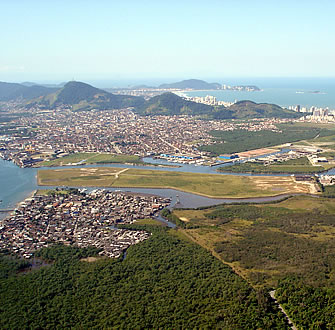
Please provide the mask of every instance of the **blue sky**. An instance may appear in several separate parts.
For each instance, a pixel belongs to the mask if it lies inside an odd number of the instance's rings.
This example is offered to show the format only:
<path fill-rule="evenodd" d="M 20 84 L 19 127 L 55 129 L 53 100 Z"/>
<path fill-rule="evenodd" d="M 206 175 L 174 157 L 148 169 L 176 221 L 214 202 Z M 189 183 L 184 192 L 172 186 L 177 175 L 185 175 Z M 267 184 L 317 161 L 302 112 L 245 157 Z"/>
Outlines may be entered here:
<path fill-rule="evenodd" d="M 335 77 L 335 21 L 333 17 L 335 10 L 335 0 L 245 1 L 241 0 L 175 1 L 127 0 L 123 1 L 85 0 L 50 1 L 24 0 L 0 0 L 0 81 L 65 81 L 74 78 L 78 80 L 143 80 L 157 78 L 175 79 L 180 78 L 257 77 Z"/>

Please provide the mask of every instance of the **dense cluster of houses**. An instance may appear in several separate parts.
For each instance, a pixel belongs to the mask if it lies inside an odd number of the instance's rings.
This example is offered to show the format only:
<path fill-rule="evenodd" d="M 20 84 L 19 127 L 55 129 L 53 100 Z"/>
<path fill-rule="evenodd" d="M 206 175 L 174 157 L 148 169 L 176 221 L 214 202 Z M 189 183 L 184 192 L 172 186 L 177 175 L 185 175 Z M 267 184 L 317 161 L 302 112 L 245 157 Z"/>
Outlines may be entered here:
<path fill-rule="evenodd" d="M 186 155 L 191 154 L 206 158 L 209 154 L 198 150 L 199 146 L 215 143 L 214 139 L 208 132 L 215 130 L 229 131 L 240 129 L 251 131 L 268 130 L 278 130 L 275 125 L 284 120 L 272 119 L 259 119 L 246 122 L 239 122 L 214 120 L 204 121 L 191 116 L 154 116 L 142 117 L 137 115 L 130 109 L 103 111 L 74 112 L 65 109 L 60 110 L 33 112 L 33 116 L 19 117 L 11 122 L 11 126 L 4 135 L 0 135 L 0 157 L 13 161 L 21 167 L 33 166 L 46 159 L 61 157 L 66 154 L 76 152 L 97 152 L 143 156 L 177 153 Z"/>
<path fill-rule="evenodd" d="M 94 190 L 89 193 L 77 191 L 72 191 L 65 194 L 61 191 L 48 195 L 38 195 L 26 200 L 14 211 L 12 215 L 5 219 L 0 227 L 0 249 L 8 249 L 26 258 L 30 258 L 36 250 L 54 243 L 59 243 L 84 247 L 93 246 L 102 250 L 99 254 L 111 257 L 119 257 L 130 246 L 148 238 L 150 234 L 144 231 L 129 230 L 116 228 L 115 223 L 130 224 L 137 220 L 154 216 L 160 210 L 170 204 L 170 199 L 147 195 L 141 195 L 129 193 L 113 192 L 102 190 Z"/>

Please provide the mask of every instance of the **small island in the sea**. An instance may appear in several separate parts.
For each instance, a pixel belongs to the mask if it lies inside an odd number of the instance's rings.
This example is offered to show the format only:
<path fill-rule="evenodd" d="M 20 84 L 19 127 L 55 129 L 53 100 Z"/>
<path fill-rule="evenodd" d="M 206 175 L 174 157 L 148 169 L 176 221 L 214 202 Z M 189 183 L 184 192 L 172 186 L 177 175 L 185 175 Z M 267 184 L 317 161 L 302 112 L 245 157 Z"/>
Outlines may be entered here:
<path fill-rule="evenodd" d="M 296 91 L 297 94 L 302 94 L 306 93 L 313 94 L 326 94 L 325 92 L 321 92 L 321 91 L 316 90 L 314 91 L 305 91 L 307 92 L 303 91 Z"/>

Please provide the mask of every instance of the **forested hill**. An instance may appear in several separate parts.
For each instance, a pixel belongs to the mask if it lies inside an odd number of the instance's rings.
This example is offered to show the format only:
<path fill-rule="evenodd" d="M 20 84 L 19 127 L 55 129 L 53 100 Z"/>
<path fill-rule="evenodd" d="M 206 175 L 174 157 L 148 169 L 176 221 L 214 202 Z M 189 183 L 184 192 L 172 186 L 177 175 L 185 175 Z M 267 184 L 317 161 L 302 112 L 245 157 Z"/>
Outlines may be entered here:
<path fill-rule="evenodd" d="M 144 98 L 127 95 L 116 95 L 94 87 L 85 83 L 73 81 L 67 83 L 64 87 L 53 93 L 35 100 L 27 105 L 30 106 L 37 105 L 52 109 L 61 106 L 67 106 L 71 107 L 73 111 L 89 110 L 96 109 L 102 110 L 109 109 L 117 109 L 142 105 L 144 102 Z"/>
<path fill-rule="evenodd" d="M 100 110 L 117 109 L 133 107 L 136 112 L 142 115 L 199 115 L 209 119 L 237 119 L 268 118 L 272 117 L 281 118 L 296 118 L 300 115 L 292 110 L 283 109 L 277 105 L 264 103 L 258 104 L 251 101 L 240 101 L 227 108 L 223 106 L 213 106 L 186 100 L 173 93 L 165 93 L 154 97 L 147 101 L 140 97 L 128 95 L 116 95 L 81 82 L 72 81 L 67 83 L 64 87 L 57 90 L 40 86 L 33 86 L 29 87 L 18 84 L 10 84 L 17 85 L 17 90 L 15 95 L 20 95 L 23 99 L 26 94 L 21 91 L 27 89 L 31 92 L 26 105 L 29 108 L 34 106 L 38 106 L 47 109 L 53 109 L 64 106 L 70 108 L 74 111 L 79 111 L 96 109 Z M 8 92 L 1 94 L 1 86 L 4 92 L 6 85 L 0 85 L 0 100 L 2 95 L 8 95 Z M 45 91 L 52 92 L 46 95 Z M 36 98 L 31 99 L 33 94 Z M 41 95 L 42 91 L 45 94 Z"/>
<path fill-rule="evenodd" d="M 189 80 L 185 80 L 178 82 L 167 84 L 163 84 L 159 86 L 159 88 L 166 89 L 185 89 L 204 90 L 211 90 L 220 89 L 221 87 L 222 86 L 218 83 L 209 83 L 205 81 L 196 79 L 187 79 Z"/>
<path fill-rule="evenodd" d="M 31 86 L 27 86 L 22 84 L 14 83 L 0 82 L 0 101 L 11 101 L 20 99 L 23 100 L 30 100 L 34 98 L 46 95 L 57 91 L 57 88 L 48 88 L 43 86 L 35 85 Z"/>
<path fill-rule="evenodd" d="M 291 110 L 281 108 L 280 106 L 274 104 L 262 103 L 256 103 L 248 100 L 246 101 L 240 101 L 230 106 L 228 109 L 230 111 L 234 114 L 234 118 L 238 118 L 242 119 L 247 118 L 268 118 L 272 117 L 283 118 L 300 118 L 301 114 Z"/>
<path fill-rule="evenodd" d="M 240 101 L 227 108 L 223 106 L 212 106 L 188 101 L 173 93 L 166 93 L 159 95 L 152 98 L 141 106 L 137 107 L 136 110 L 139 114 L 146 115 L 180 115 L 184 114 L 193 115 L 199 115 L 204 116 L 209 119 L 240 119 L 263 118 L 297 118 L 301 115 L 291 110 L 283 109 L 277 105 L 264 103 L 258 104 L 251 101 Z"/>
<path fill-rule="evenodd" d="M 136 108 L 137 112 L 144 115 L 200 115 L 209 114 L 213 112 L 213 107 L 208 105 L 188 101 L 180 97 L 173 93 L 166 93 L 159 95 L 152 98 L 146 102 L 141 106 Z"/>

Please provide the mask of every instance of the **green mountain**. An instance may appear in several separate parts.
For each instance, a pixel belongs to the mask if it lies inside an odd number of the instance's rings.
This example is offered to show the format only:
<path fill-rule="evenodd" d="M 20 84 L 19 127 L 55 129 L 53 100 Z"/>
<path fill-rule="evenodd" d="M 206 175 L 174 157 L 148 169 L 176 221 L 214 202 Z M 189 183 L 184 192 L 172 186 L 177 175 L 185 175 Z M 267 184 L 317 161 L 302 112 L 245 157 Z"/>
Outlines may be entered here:
<path fill-rule="evenodd" d="M 143 115 L 200 115 L 210 119 L 237 119 L 260 118 L 268 118 L 272 117 L 283 118 L 294 118 L 299 117 L 299 114 L 293 111 L 283 109 L 277 105 L 264 103 L 258 104 L 251 101 L 241 101 L 234 104 L 228 108 L 221 106 L 211 106 L 186 100 L 173 93 L 165 93 L 154 97 L 147 101 L 140 97 L 125 95 L 116 95 L 94 87 L 86 83 L 71 81 L 66 84 L 63 88 L 59 89 L 52 93 L 32 100 L 27 103 L 27 107 L 31 107 L 35 105 L 48 109 L 52 109 L 63 106 L 71 107 L 73 111 L 79 111 L 96 109 L 101 110 L 126 108 L 127 107 L 134 107 L 136 112 Z M 51 91 L 48 87 L 34 86 L 28 87 L 17 84 L 22 87 L 30 89 L 36 88 Z"/>
<path fill-rule="evenodd" d="M 147 101 L 141 106 L 136 108 L 137 112 L 143 115 L 202 115 L 211 113 L 213 111 L 213 107 L 208 105 L 188 101 L 180 97 L 173 93 L 165 93 L 154 97 Z"/>
<path fill-rule="evenodd" d="M 188 89 L 201 90 L 205 90 L 220 89 L 221 85 L 218 83 L 207 83 L 206 81 L 195 79 L 190 79 L 188 80 L 184 80 L 182 81 L 169 84 L 163 84 L 159 86 L 159 88 L 164 89 Z"/>
<path fill-rule="evenodd" d="M 48 88 L 43 86 L 35 85 L 27 86 L 22 84 L 14 83 L 0 82 L 0 101 L 26 100 L 29 100 L 55 92 L 58 88 Z"/>
<path fill-rule="evenodd" d="M 185 114 L 190 115 L 201 115 L 209 119 L 240 119 L 263 118 L 297 118 L 301 115 L 291 110 L 283 109 L 277 105 L 264 103 L 258 104 L 251 101 L 240 101 L 227 108 L 223 106 L 211 106 L 186 100 L 173 93 L 165 93 L 154 97 L 147 101 L 141 106 L 137 107 L 136 110 L 139 114 L 146 115 L 181 115 Z"/>
<path fill-rule="evenodd" d="M 116 95 L 94 87 L 86 83 L 71 81 L 66 84 L 65 86 L 54 93 L 47 95 L 31 102 L 30 102 L 28 106 L 38 105 L 46 108 L 51 109 L 61 106 L 71 106 L 73 111 L 77 111 L 97 109 L 101 110 L 112 109 L 117 109 L 121 108 L 139 106 L 144 103 L 144 99 L 139 97 L 124 95 Z"/>
<path fill-rule="evenodd" d="M 227 108 L 233 114 L 233 118 L 239 119 L 258 118 L 300 118 L 301 114 L 291 110 L 281 108 L 280 106 L 274 104 L 260 103 L 256 103 L 248 100 L 246 101 L 240 101 L 234 104 Z"/>

